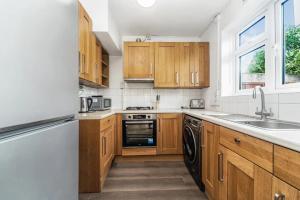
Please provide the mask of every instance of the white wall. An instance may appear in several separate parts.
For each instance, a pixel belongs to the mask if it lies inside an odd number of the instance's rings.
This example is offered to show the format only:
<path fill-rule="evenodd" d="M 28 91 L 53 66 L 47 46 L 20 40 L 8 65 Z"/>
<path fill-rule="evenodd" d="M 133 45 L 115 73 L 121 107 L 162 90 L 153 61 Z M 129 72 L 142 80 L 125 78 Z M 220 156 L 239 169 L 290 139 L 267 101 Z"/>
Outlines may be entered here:
<path fill-rule="evenodd" d="M 232 24 L 228 22 L 236 22 L 237 19 L 242 19 L 241 15 L 246 15 L 244 14 L 253 12 L 254 0 L 248 0 L 248 2 L 252 4 L 244 5 L 238 0 L 233 0 L 230 6 L 221 14 L 219 27 L 223 28 L 218 30 L 218 23 L 212 23 L 210 26 L 202 36 L 200 40 L 210 41 L 211 83 L 211 88 L 203 90 L 203 95 L 207 101 L 208 109 L 221 111 L 228 113 L 234 113 L 250 115 L 254 115 L 255 111 L 261 107 L 259 93 L 257 99 L 253 99 L 251 95 L 221 97 L 219 90 L 218 83 L 220 83 L 221 71 L 221 61 L 219 53 L 221 47 L 220 42 L 220 36 L 221 30 Z M 273 118 L 282 120 L 300 122 L 299 112 L 300 114 L 300 93 L 282 93 L 278 94 L 266 94 L 266 105 L 268 110 L 271 109 L 274 114 Z M 259 0 L 260 5 L 269 1 Z M 224 88 L 226 83 L 222 83 Z M 250 8 L 253 10 L 245 11 Z M 217 104 L 217 107 L 213 106 Z"/>

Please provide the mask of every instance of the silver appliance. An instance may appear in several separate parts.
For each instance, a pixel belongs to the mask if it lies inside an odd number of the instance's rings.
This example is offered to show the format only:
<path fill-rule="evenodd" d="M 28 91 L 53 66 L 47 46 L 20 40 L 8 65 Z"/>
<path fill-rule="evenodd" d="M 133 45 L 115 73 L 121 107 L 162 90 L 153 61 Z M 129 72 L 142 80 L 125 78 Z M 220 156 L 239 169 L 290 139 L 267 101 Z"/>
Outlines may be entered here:
<path fill-rule="evenodd" d="M 190 109 L 205 109 L 205 100 L 203 99 L 191 99 L 190 102 Z"/>
<path fill-rule="evenodd" d="M 201 135 L 203 134 L 202 129 L 202 120 L 187 115 L 186 114 L 184 118 L 183 133 L 183 145 L 184 161 L 190 173 L 199 187 L 201 191 L 205 191 L 205 187 L 203 183 L 202 182 L 202 162 Z"/>
<path fill-rule="evenodd" d="M 93 101 L 93 99 L 89 97 L 80 97 L 80 109 L 79 113 L 85 113 L 90 112 Z"/>
<path fill-rule="evenodd" d="M 1 2 L 0 12 L 3 17 L 0 18 L 1 28 L 0 71 L 0 84 L 1 98 L 0 111 L 0 189 L 1 199 L 16 200 L 78 200 L 78 121 L 73 118 L 79 107 L 78 92 L 78 0 L 30 0 L 22 1 L 12 0 Z"/>
<path fill-rule="evenodd" d="M 156 130 L 156 124 L 157 118 L 156 114 L 139 114 L 136 113 L 132 114 L 123 114 L 122 117 L 123 142 L 123 147 L 153 147 L 157 145 Z"/>
<path fill-rule="evenodd" d="M 111 98 L 105 98 L 102 96 L 93 96 L 91 97 L 92 101 L 90 109 L 92 111 L 102 111 L 111 109 L 112 103 L 112 102 Z"/>

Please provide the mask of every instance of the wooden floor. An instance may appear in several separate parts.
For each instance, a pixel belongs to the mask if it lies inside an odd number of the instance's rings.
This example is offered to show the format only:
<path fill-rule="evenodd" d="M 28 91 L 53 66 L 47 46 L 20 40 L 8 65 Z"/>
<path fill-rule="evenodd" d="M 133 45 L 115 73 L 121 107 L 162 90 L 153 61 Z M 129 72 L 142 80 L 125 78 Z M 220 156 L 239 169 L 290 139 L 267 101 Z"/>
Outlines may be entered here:
<path fill-rule="evenodd" d="M 188 172 L 181 157 L 157 157 L 155 158 L 151 157 L 119 158 L 116 159 L 104 185 L 103 192 L 90 194 L 80 194 L 80 200 L 206 200 L 206 198 L 202 192 L 201 193 L 194 181 Z"/>

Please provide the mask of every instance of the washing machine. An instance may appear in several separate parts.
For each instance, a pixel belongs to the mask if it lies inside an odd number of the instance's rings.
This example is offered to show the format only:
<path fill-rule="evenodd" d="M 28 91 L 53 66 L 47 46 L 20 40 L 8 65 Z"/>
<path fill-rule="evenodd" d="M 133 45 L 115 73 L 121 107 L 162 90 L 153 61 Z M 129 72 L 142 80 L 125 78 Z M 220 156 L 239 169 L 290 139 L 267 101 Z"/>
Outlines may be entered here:
<path fill-rule="evenodd" d="M 202 160 L 201 139 L 201 134 L 203 134 L 201 131 L 202 124 L 202 120 L 192 117 L 188 115 L 185 115 L 184 119 L 183 128 L 183 146 L 184 160 L 185 164 L 196 183 L 199 187 L 201 191 L 205 192 L 205 187 L 202 181 Z"/>

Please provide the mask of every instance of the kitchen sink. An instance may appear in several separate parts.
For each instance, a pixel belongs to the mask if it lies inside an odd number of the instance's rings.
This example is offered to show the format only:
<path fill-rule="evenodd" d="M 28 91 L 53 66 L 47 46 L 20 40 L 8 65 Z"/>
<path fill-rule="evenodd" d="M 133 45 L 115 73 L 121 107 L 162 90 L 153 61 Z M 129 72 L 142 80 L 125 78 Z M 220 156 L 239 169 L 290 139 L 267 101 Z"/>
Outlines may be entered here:
<path fill-rule="evenodd" d="M 265 129 L 276 130 L 300 130 L 300 124 L 289 123 L 287 122 L 283 122 L 275 120 L 270 120 L 262 121 L 264 120 L 259 120 L 257 121 L 239 121 L 238 123 L 252 126 Z"/>
<path fill-rule="evenodd" d="M 241 124 L 251 126 L 258 128 L 266 129 L 271 130 L 300 130 L 300 124 L 275 120 L 267 119 L 269 120 L 262 120 L 259 118 L 246 115 L 236 114 L 229 114 L 227 115 L 207 115 L 209 116 L 225 120 L 238 123 Z"/>

